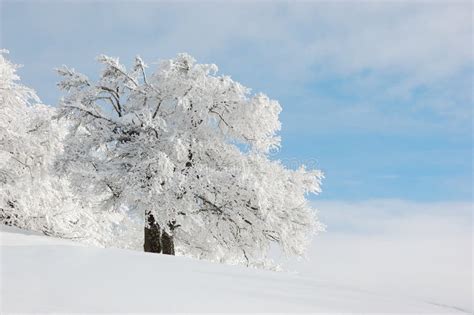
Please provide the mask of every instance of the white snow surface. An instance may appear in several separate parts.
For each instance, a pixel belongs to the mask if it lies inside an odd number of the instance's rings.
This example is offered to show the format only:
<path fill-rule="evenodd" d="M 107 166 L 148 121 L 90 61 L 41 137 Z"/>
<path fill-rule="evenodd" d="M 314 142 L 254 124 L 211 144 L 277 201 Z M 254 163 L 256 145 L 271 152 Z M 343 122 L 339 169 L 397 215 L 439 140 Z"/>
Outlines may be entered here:
<path fill-rule="evenodd" d="M 226 312 L 239 313 L 275 312 L 368 313 L 463 313 L 462 310 L 410 298 L 373 292 L 349 285 L 340 285 L 310 277 L 280 272 L 266 271 L 236 266 L 229 266 L 183 258 L 116 249 L 105 249 L 82 246 L 76 243 L 44 236 L 3 226 L 1 230 L 1 313 L 115 313 Z"/>

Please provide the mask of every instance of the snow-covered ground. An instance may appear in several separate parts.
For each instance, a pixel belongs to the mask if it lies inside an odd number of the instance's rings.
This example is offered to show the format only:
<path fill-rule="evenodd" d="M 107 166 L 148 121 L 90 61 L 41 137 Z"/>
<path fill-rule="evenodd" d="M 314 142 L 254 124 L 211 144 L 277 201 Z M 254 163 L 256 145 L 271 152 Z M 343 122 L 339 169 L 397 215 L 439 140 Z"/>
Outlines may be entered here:
<path fill-rule="evenodd" d="M 333 281 L 303 274 L 298 275 L 222 265 L 193 260 L 182 257 L 174 257 L 115 249 L 104 249 L 81 246 L 75 243 L 43 236 L 3 226 L 1 230 L 1 314 L 30 312 L 41 313 L 75 313 L 202 312 L 296 312 L 304 311 L 332 313 L 336 312 L 419 313 L 463 313 L 460 308 L 440 305 L 435 301 L 428 302 L 414 297 L 411 293 L 394 295 L 360 287 L 350 282 Z"/>

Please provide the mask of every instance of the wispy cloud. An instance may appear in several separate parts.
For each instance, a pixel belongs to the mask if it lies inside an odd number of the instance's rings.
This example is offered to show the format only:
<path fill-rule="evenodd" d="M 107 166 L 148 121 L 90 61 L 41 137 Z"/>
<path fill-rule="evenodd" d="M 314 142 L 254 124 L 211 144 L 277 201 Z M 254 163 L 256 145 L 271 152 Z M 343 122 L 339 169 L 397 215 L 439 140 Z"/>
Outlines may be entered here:
<path fill-rule="evenodd" d="M 223 66 L 224 72 L 231 74 L 253 87 L 267 91 L 285 89 L 290 97 L 296 88 L 306 86 L 306 93 L 318 82 L 332 78 L 347 81 L 340 84 L 339 92 L 348 92 L 353 98 L 361 96 L 374 106 L 396 99 L 400 106 L 408 106 L 414 110 L 427 108 L 443 116 L 454 118 L 470 118 L 472 102 L 469 84 L 472 80 L 472 3 L 448 1 L 380 2 L 270 2 L 231 1 L 227 2 L 164 2 L 135 1 L 123 2 L 100 1 L 96 2 L 65 2 L 45 1 L 36 6 L 23 6 L 23 15 L 43 16 L 40 23 L 35 23 L 35 36 L 44 39 L 49 36 L 49 47 L 71 48 L 68 53 L 78 57 L 84 54 L 93 55 L 102 52 L 128 57 L 137 53 L 143 54 L 148 60 L 174 56 L 177 52 L 188 51 L 204 62 L 215 62 Z M 2 18 L 7 19 L 14 5 L 10 4 L 5 6 Z M 51 55 L 51 49 L 44 51 L 37 51 L 39 58 Z M 3 32 L 12 32 L 7 23 Z M 54 11 L 54 18 L 48 18 Z"/>
<path fill-rule="evenodd" d="M 202 59 L 224 65 L 224 71 L 233 74 L 251 86 L 272 93 L 275 89 L 286 101 L 302 95 L 313 103 L 306 106 L 304 116 L 314 117 L 318 112 L 327 113 L 329 122 L 341 122 L 337 115 L 343 115 L 350 128 L 359 123 L 365 128 L 407 130 L 406 126 L 427 130 L 440 129 L 437 120 L 416 117 L 434 113 L 454 130 L 471 123 L 473 102 L 471 93 L 473 53 L 471 44 L 472 32 L 472 4 L 468 2 L 363 2 L 323 2 L 267 3 L 238 2 L 218 6 L 214 3 L 204 3 L 191 10 L 184 10 L 188 3 L 166 7 L 166 20 L 173 16 L 173 28 L 163 28 L 158 41 L 149 45 L 171 55 L 174 49 L 190 50 Z M 323 107 L 317 101 L 328 87 L 332 89 L 328 100 L 331 106 Z M 333 86 L 326 85 L 329 79 L 335 81 Z M 162 19 L 162 13 L 156 19 Z"/>

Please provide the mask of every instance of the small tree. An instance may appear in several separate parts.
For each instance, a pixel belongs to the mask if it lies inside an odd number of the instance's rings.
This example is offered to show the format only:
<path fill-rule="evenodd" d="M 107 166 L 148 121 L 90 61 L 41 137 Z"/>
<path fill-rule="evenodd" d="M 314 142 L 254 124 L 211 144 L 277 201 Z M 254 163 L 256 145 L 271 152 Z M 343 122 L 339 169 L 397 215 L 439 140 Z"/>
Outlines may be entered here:
<path fill-rule="evenodd" d="M 54 109 L 45 105 L 39 104 L 40 100 L 34 91 L 18 83 L 19 78 L 16 74 L 17 66 L 9 62 L 4 56 L 8 52 L 4 50 L 0 52 L 0 223 L 41 232 L 45 234 L 77 239 L 104 246 L 107 228 L 111 234 L 112 225 L 107 226 L 108 219 L 104 218 L 102 213 L 96 215 L 89 206 L 85 207 L 78 204 L 69 188 L 67 180 L 59 178 L 49 172 L 56 154 L 62 150 L 62 138 L 66 131 L 66 127 L 50 119 L 54 114 Z M 99 223 L 104 220 L 104 224 Z"/>
<path fill-rule="evenodd" d="M 279 244 L 286 253 L 301 255 L 312 233 L 322 229 L 304 195 L 320 191 L 321 171 L 287 170 L 280 162 L 268 159 L 270 151 L 278 148 L 281 140 L 278 136 L 280 105 L 263 94 L 249 96 L 249 90 L 229 77 L 216 75 L 216 65 L 197 64 L 190 55 L 180 54 L 176 59 L 161 62 L 154 74 L 147 76 L 145 63 L 138 57 L 129 71 L 117 59 L 105 56 L 97 58 L 104 68 L 97 82 L 92 81 L 84 75 L 64 66 L 57 71 L 62 77 L 59 87 L 67 92 L 60 105 L 59 115 L 71 121 L 70 132 L 65 141 L 65 150 L 57 165 L 57 169 L 70 177 L 77 192 L 84 198 L 93 195 L 102 196 L 104 210 L 113 211 L 121 207 L 131 216 L 139 216 L 144 227 L 143 239 L 145 251 L 175 255 L 175 248 L 183 253 L 203 258 L 243 262 L 254 262 L 265 257 L 272 242 Z"/>

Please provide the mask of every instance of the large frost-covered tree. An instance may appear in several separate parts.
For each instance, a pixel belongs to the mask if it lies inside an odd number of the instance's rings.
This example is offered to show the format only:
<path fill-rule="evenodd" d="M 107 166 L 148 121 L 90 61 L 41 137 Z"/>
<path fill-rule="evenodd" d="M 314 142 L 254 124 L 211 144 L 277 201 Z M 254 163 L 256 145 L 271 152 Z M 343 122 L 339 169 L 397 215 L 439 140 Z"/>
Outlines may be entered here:
<path fill-rule="evenodd" d="M 0 54 L 0 223 L 42 232 L 51 235 L 82 240 L 101 245 L 105 245 L 105 235 L 111 235 L 112 224 L 100 224 L 100 220 L 109 222 L 100 211 L 96 216 L 89 207 L 81 207 L 76 201 L 68 186 L 68 181 L 51 174 L 50 169 L 57 153 L 61 151 L 63 134 L 67 131 L 65 126 L 50 119 L 54 114 L 54 109 L 48 106 L 40 104 L 40 100 L 33 90 L 20 84 L 16 72 L 17 66 L 8 61 L 4 55 L 8 52 L 4 50 Z"/>
<path fill-rule="evenodd" d="M 142 240 L 145 251 L 172 254 L 177 250 L 185 254 L 208 259 L 253 263 L 265 258 L 272 243 L 276 243 L 288 254 L 302 255 L 311 234 L 323 229 L 305 196 L 320 191 L 321 172 L 316 170 L 291 170 L 269 158 L 269 153 L 279 148 L 280 105 L 263 94 L 250 95 L 250 90 L 227 76 L 218 76 L 216 65 L 198 64 L 188 54 L 180 54 L 175 59 L 161 62 L 152 75 L 147 75 L 145 63 L 138 56 L 129 70 L 115 58 L 101 56 L 97 59 L 104 67 L 97 82 L 65 66 L 57 70 L 62 79 L 58 86 L 67 93 L 60 103 L 59 116 L 70 121 L 70 129 L 65 141 L 65 149 L 56 166 L 59 173 L 67 174 L 80 197 L 100 196 L 104 211 L 121 211 L 139 220 L 144 232 L 138 239 Z"/>

